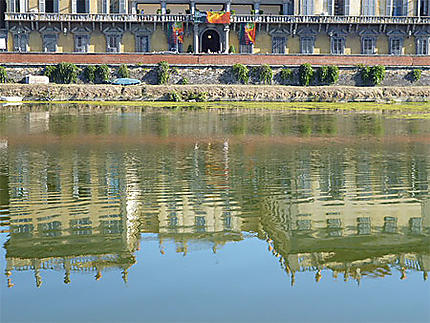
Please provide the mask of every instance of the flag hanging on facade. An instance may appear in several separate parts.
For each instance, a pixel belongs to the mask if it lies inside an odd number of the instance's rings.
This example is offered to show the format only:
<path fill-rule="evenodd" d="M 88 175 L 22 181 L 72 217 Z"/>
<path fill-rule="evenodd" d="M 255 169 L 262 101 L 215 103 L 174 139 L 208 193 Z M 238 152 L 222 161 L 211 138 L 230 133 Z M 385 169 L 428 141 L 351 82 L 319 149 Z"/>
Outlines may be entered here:
<path fill-rule="evenodd" d="M 171 39 L 173 44 L 175 44 L 177 42 L 182 44 L 184 39 L 184 26 L 183 22 L 174 22 L 169 26 L 170 32 L 170 39 Z"/>
<path fill-rule="evenodd" d="M 206 21 L 207 23 L 222 24 L 229 24 L 230 22 L 230 12 L 218 11 L 214 12 L 210 11 L 207 11 L 206 14 Z"/>
<path fill-rule="evenodd" d="M 241 25 L 241 38 L 242 44 L 247 44 L 245 45 L 253 44 L 254 46 L 255 42 L 256 32 L 256 23 L 245 23 Z"/>

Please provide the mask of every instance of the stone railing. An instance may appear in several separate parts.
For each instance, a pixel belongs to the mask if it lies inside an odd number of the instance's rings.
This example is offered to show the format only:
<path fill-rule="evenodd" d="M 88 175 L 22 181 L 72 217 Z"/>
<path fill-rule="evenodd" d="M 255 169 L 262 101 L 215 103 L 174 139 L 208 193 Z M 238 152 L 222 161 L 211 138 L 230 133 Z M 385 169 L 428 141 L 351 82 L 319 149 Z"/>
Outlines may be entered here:
<path fill-rule="evenodd" d="M 30 22 L 34 21 L 45 22 L 146 22 L 150 23 L 165 22 L 187 22 L 192 20 L 190 15 L 176 14 L 162 15 L 152 15 L 130 14 L 103 14 L 81 13 L 74 14 L 46 13 L 5 13 L 5 21 L 26 21 Z"/>
<path fill-rule="evenodd" d="M 409 24 L 430 25 L 430 17 L 400 17 L 378 16 L 300 16 L 278 15 L 231 15 L 231 23 L 240 23 L 253 22 L 267 24 L 277 23 L 286 24 L 296 23 L 315 24 Z M 94 14 L 80 13 L 76 14 L 44 13 L 5 13 L 5 21 L 24 21 L 59 22 L 146 22 L 150 23 L 169 22 L 191 22 L 194 20 L 192 15 L 176 14 L 155 15 L 127 14 Z"/>
<path fill-rule="evenodd" d="M 261 23 L 286 23 L 284 24 L 297 23 L 322 24 L 430 24 L 430 17 L 403 17 L 381 16 L 326 16 L 322 15 L 316 16 L 299 16 L 277 15 L 231 15 L 231 22 L 236 23 L 252 22 Z"/>

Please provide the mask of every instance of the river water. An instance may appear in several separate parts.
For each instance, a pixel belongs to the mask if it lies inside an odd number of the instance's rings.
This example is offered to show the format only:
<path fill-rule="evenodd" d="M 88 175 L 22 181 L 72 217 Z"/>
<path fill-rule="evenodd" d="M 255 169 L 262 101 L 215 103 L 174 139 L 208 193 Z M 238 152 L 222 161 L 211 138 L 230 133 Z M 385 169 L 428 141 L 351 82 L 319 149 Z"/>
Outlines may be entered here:
<path fill-rule="evenodd" d="M 203 322 L 263 322 L 430 322 L 430 285 L 427 277 L 430 270 L 430 119 L 407 119 L 375 114 L 334 114 L 200 110 L 106 109 L 101 114 L 77 107 L 33 107 L 0 112 L 0 212 L 1 322 L 154 322 L 158 321 Z"/>

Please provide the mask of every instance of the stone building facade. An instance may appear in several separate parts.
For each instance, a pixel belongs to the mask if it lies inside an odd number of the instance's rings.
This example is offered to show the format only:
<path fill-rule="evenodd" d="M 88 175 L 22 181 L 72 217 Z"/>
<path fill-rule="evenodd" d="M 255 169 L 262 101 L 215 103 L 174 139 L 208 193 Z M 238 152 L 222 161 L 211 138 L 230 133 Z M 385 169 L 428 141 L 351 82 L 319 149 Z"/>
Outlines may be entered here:
<path fill-rule="evenodd" d="M 0 0 L 0 50 L 20 52 L 85 52 L 92 53 L 121 52 L 125 53 L 164 52 L 229 52 L 263 54 L 322 54 L 345 55 L 352 54 L 375 55 L 429 55 L 430 39 L 430 0 L 212 0 L 178 0 Z M 208 19 L 212 13 L 222 17 L 218 20 Z"/>

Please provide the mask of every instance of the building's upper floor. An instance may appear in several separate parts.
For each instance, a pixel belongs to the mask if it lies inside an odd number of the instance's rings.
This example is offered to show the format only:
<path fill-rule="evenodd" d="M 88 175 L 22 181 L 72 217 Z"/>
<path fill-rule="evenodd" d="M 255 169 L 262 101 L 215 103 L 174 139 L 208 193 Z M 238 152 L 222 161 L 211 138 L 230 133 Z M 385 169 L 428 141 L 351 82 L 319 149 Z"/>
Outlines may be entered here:
<path fill-rule="evenodd" d="M 130 20 L 132 15 L 147 16 L 168 16 L 167 19 L 179 16 L 175 19 L 192 20 L 195 11 L 229 11 L 232 15 L 231 22 L 241 22 L 247 16 L 254 20 L 264 22 L 265 18 L 274 20 L 276 16 L 295 16 L 302 19 L 306 16 L 316 16 L 313 21 L 323 20 L 333 16 L 337 17 L 337 21 L 346 20 L 341 16 L 352 17 L 359 19 L 375 16 L 380 17 L 430 17 L 430 0 L 226 0 L 222 1 L 204 0 L 197 1 L 191 0 L 160 0 L 31 0 L 0 0 L 6 3 L 6 21 L 18 17 L 12 13 L 33 14 L 32 18 L 37 18 L 40 14 L 55 13 L 63 15 L 72 14 L 127 15 Z M 278 18 L 280 22 L 288 22 L 289 20 Z"/>

